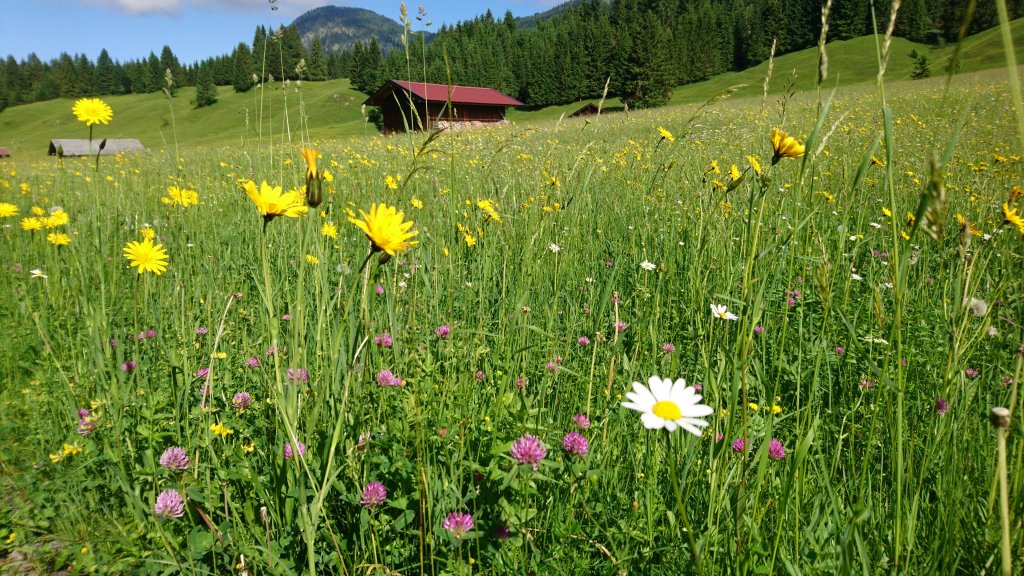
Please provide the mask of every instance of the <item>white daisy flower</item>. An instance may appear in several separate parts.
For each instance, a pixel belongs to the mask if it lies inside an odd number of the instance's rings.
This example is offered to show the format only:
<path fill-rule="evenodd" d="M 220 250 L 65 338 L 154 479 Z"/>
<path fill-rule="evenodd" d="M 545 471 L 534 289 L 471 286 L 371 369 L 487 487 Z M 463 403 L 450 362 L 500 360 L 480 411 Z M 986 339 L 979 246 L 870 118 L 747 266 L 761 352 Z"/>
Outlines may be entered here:
<path fill-rule="evenodd" d="M 640 264 L 641 268 L 647 271 L 651 271 L 655 269 L 656 265 L 651 262 L 647 260 L 643 260 Z"/>
<path fill-rule="evenodd" d="M 680 427 L 698 436 L 702 435 L 701 429 L 709 425 L 707 421 L 700 418 L 714 413 L 712 408 L 699 402 L 703 397 L 697 394 L 695 387 L 686 385 L 685 379 L 680 378 L 674 382 L 670 379 L 663 379 L 655 375 L 648 379 L 648 387 L 639 382 L 633 382 L 633 391 L 626 394 L 629 401 L 621 403 L 623 407 L 641 412 L 641 419 L 644 426 L 649 429 L 665 429 L 670 432 Z"/>
<path fill-rule="evenodd" d="M 727 311 L 727 306 L 721 305 L 711 304 L 710 307 L 711 307 L 712 315 L 715 317 L 727 320 L 737 320 L 738 316 L 734 314 Z"/>
<path fill-rule="evenodd" d="M 555 243 L 550 243 L 548 247 L 549 250 L 553 253 L 559 253 L 562 249 L 560 246 Z"/>
<path fill-rule="evenodd" d="M 47 278 L 47 275 L 40 269 L 34 269 L 30 271 L 31 277 L 32 278 Z"/>

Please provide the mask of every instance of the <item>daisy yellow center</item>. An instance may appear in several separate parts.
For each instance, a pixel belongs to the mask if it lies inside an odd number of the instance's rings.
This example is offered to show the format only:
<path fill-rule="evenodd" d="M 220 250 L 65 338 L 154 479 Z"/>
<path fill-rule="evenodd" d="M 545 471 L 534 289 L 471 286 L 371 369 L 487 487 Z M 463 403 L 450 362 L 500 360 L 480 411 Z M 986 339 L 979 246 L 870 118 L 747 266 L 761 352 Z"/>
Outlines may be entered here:
<path fill-rule="evenodd" d="M 651 412 L 660 418 L 667 420 L 676 420 L 682 417 L 682 413 L 681 410 L 677 404 L 668 400 L 661 400 L 654 404 Z"/>

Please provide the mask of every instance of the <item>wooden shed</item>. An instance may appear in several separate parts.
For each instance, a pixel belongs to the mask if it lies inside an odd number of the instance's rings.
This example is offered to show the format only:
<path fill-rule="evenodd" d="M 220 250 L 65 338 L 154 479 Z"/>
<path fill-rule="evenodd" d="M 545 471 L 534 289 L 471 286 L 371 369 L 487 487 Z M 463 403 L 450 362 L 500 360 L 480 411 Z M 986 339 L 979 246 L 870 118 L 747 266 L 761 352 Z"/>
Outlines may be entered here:
<path fill-rule="evenodd" d="M 591 102 L 585 105 L 579 109 L 569 115 L 570 118 L 575 117 L 598 115 L 601 113 L 601 109 L 595 104 Z"/>
<path fill-rule="evenodd" d="M 492 88 L 459 86 L 394 80 L 390 80 L 363 103 L 379 107 L 383 115 L 383 132 L 390 132 L 433 127 L 437 123 L 447 124 L 451 119 L 451 128 L 472 124 L 489 124 L 505 122 L 505 108 L 522 106 L 522 103 Z"/>
<path fill-rule="evenodd" d="M 52 156 L 59 153 L 63 156 L 95 156 L 98 152 L 102 155 L 112 155 L 122 153 L 137 153 L 146 151 L 143 145 L 136 139 L 106 139 L 104 148 L 100 152 L 101 139 L 95 139 L 91 142 L 87 139 L 54 139 L 50 141 L 48 154 Z"/>
<path fill-rule="evenodd" d="M 5 147 L 0 147 L 0 158 L 7 158 L 11 156 L 11 153 L 9 149 Z"/>

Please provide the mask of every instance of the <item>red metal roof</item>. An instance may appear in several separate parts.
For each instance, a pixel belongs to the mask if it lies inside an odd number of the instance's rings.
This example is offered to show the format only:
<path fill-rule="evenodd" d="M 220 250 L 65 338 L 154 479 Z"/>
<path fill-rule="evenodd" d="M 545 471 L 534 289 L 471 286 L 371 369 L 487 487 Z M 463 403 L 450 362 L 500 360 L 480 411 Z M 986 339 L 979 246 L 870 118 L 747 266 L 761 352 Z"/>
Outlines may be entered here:
<path fill-rule="evenodd" d="M 443 84 L 439 84 L 391 80 L 390 82 L 395 84 L 430 102 L 448 102 L 450 89 L 450 102 L 460 104 L 473 104 L 497 106 L 511 106 L 515 108 L 524 104 L 492 88 L 459 86 L 450 86 Z M 370 100 L 375 100 L 378 95 L 374 95 Z"/>

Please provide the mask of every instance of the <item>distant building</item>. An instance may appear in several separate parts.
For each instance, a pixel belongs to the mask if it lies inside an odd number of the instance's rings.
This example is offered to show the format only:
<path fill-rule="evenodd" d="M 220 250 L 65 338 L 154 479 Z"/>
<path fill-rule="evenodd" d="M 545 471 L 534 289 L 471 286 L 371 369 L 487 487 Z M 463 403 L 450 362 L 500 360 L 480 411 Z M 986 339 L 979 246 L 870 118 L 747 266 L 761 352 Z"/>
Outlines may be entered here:
<path fill-rule="evenodd" d="M 136 139 L 105 139 L 106 144 L 100 152 L 100 145 L 105 140 L 94 140 L 90 143 L 89 139 L 54 139 L 50 141 L 48 154 L 66 156 L 95 156 L 98 152 L 102 155 L 112 155 L 122 153 L 135 153 L 144 152 L 146 148 Z"/>
<path fill-rule="evenodd" d="M 363 103 L 379 107 L 383 116 L 383 132 L 389 132 L 432 128 L 436 125 L 454 129 L 461 127 L 505 122 L 505 108 L 522 106 L 522 103 L 492 88 L 459 86 L 390 80 Z"/>
<path fill-rule="evenodd" d="M 0 147 L 0 158 L 7 158 L 11 156 L 10 150 L 8 148 L 4 147 Z"/>
<path fill-rule="evenodd" d="M 600 114 L 601 110 L 596 104 L 592 103 L 588 103 L 579 109 L 569 115 L 570 118 L 575 117 L 587 116 L 596 115 Z"/>

